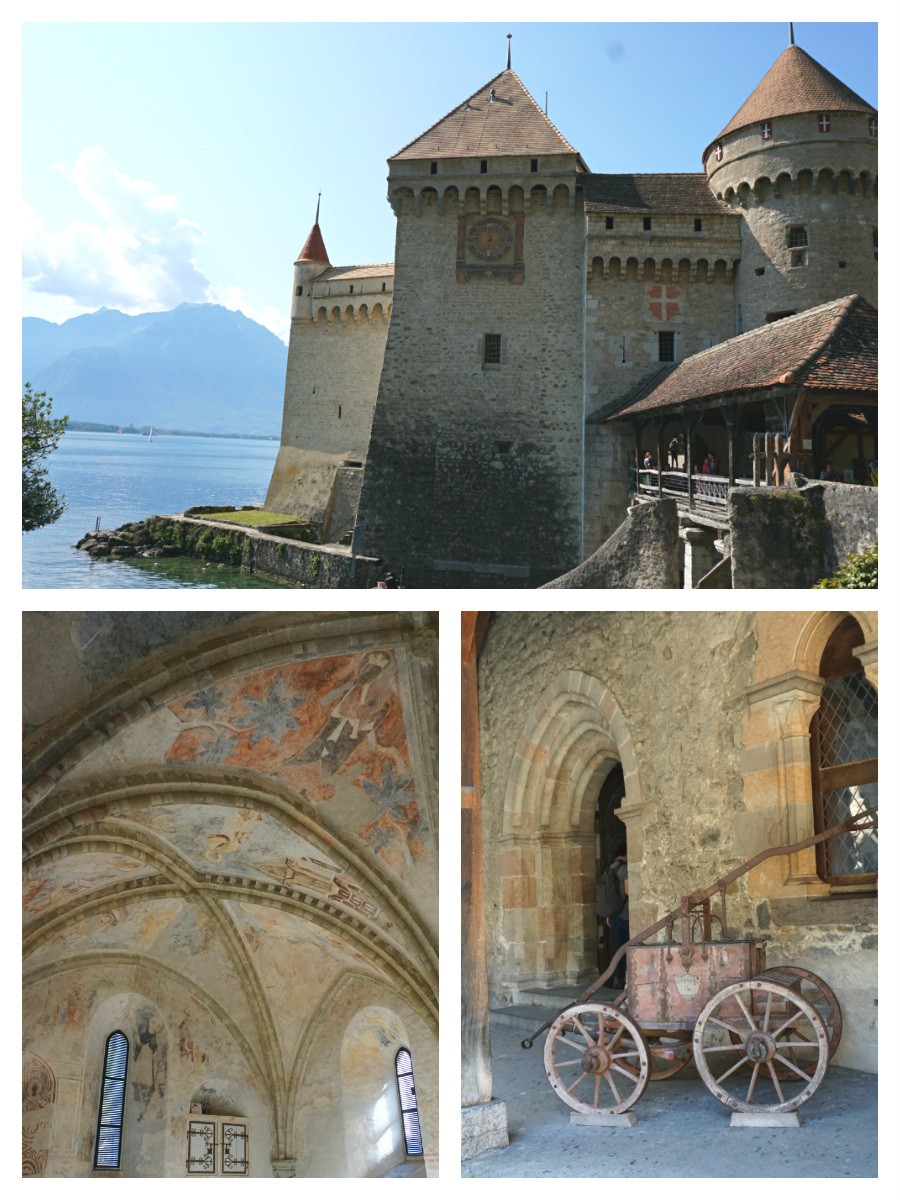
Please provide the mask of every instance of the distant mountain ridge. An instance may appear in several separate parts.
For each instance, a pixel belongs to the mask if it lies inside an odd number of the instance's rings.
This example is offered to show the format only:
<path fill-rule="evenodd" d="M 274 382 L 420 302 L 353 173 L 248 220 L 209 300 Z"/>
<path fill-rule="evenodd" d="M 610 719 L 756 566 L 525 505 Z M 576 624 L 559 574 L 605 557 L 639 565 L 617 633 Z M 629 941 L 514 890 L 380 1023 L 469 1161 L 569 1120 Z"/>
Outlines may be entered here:
<path fill-rule="evenodd" d="M 56 324 L 36 317 L 23 318 L 23 379 L 53 398 L 55 415 L 68 414 L 72 420 L 194 429 L 202 432 L 278 435 L 281 423 L 287 348 L 275 334 L 243 314 L 214 304 L 183 304 L 172 310 L 131 316 L 106 308 Z"/>

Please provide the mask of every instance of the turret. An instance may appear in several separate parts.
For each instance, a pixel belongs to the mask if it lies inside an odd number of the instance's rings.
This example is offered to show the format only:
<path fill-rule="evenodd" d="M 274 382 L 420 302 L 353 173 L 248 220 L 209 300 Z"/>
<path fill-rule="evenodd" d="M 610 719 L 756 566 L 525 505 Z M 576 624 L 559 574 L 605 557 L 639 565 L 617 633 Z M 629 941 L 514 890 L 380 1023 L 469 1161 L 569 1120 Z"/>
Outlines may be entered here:
<path fill-rule="evenodd" d="M 331 266 L 319 224 L 319 208 L 317 204 L 316 220 L 294 264 L 294 285 L 291 312 L 291 318 L 312 319 L 312 279 Z"/>
<path fill-rule="evenodd" d="M 860 293 L 876 304 L 877 254 L 877 111 L 792 41 L 740 109 L 702 154 L 711 191 L 743 215 L 741 261 L 736 277 L 737 332 L 851 293 Z"/>

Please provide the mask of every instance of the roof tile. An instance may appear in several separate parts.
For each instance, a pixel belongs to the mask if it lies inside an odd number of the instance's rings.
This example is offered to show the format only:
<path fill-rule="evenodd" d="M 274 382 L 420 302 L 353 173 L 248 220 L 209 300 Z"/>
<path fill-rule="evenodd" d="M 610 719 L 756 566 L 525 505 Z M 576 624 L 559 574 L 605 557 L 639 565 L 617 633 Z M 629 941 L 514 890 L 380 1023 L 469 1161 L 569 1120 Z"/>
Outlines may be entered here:
<path fill-rule="evenodd" d="M 632 174 L 592 174 L 582 177 L 586 210 L 602 213 L 642 213 L 651 212 L 671 214 L 720 213 L 735 217 L 733 210 L 723 202 L 717 200 L 711 192 L 705 172 L 694 173 Z"/>

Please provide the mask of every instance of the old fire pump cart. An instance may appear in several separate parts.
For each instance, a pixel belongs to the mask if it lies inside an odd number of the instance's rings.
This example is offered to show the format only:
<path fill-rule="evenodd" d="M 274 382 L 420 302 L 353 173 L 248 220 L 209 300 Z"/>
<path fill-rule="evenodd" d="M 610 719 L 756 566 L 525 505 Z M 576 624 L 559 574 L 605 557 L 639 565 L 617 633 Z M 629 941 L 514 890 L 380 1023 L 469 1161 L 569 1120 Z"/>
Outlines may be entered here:
<path fill-rule="evenodd" d="M 672 1077 L 692 1059 L 711 1094 L 738 1113 L 787 1113 L 795 1111 L 817 1091 L 842 1035 L 841 1009 L 828 984 L 810 972 L 794 966 L 766 967 L 764 941 L 712 940 L 713 921 L 726 931 L 725 892 L 729 884 L 771 856 L 790 854 L 843 834 L 857 834 L 876 827 L 875 808 L 799 843 L 765 850 L 707 888 L 682 898 L 679 907 L 629 940 L 614 956 L 608 968 L 581 996 L 521 1043 L 526 1050 L 545 1029 L 544 1068 L 553 1091 L 572 1109 L 587 1114 L 623 1114 L 637 1103 L 650 1081 Z M 627 952 L 627 988 L 611 1002 L 590 1001 Z M 718 893 L 721 912 L 712 914 L 710 899 Z M 648 940 L 665 929 L 666 941 L 650 944 Z M 675 923 L 680 923 L 680 942 L 673 938 Z"/>

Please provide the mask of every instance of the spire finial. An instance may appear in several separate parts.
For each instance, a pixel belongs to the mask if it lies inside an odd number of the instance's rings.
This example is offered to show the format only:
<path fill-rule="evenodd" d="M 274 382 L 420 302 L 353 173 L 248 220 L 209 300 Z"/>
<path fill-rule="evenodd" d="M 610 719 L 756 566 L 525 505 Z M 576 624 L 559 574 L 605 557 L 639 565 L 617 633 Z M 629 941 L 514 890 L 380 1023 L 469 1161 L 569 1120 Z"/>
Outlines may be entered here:
<path fill-rule="evenodd" d="M 507 64 L 506 70 L 511 70 L 511 43 L 512 33 L 506 35 L 508 43 Z"/>
<path fill-rule="evenodd" d="M 795 45 L 794 33 L 794 29 L 793 22 L 789 22 L 790 40 L 790 45 Z"/>
<path fill-rule="evenodd" d="M 318 193 L 315 223 L 317 226 L 319 223 L 319 217 L 321 197 L 321 192 Z"/>

